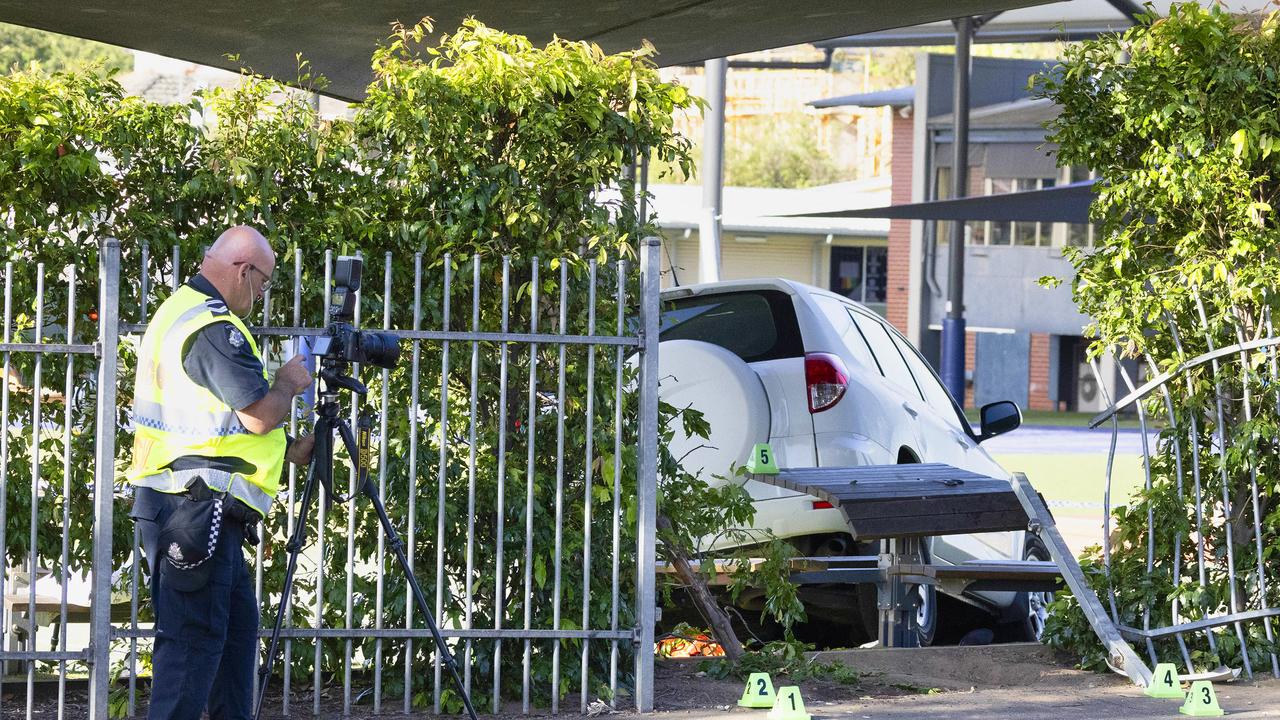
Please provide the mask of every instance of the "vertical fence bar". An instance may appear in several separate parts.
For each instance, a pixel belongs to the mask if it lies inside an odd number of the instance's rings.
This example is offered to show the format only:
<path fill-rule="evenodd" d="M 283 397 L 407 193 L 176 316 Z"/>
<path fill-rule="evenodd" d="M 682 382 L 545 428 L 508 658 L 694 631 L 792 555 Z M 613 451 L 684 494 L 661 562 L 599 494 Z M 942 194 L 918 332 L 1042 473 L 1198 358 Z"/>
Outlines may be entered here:
<path fill-rule="evenodd" d="M 590 589 L 592 558 L 592 495 L 594 475 L 593 466 L 595 375 L 595 346 L 590 343 L 587 347 L 587 369 L 585 414 L 586 420 L 584 460 L 583 554 L 582 604 L 582 621 L 580 627 L 585 630 L 590 628 Z M 589 263 L 588 313 L 588 336 L 594 335 L 596 330 L 596 303 L 597 263 L 592 259 Z M 584 714 L 588 711 L 589 679 L 589 639 L 582 638 L 580 712 Z"/>
<path fill-rule="evenodd" d="M 8 475 L 9 441 L 9 407 L 11 360 L 11 352 L 6 350 L 4 354 L 4 379 L 0 392 L 0 484 L 0 549 L 7 549 L 7 497 L 9 488 Z M 13 262 L 5 262 L 4 313 L 3 342 L 9 344 L 11 340 Z M 0 563 L 0 597 L 7 595 L 8 562 Z M 0 622 L 0 648 L 8 647 L 8 622 Z M 3 677 L 7 669 L 7 662 L 0 662 L 0 698 L 3 697 L 2 687 Z"/>
<path fill-rule="evenodd" d="M 1135 405 L 1139 421 L 1140 441 L 1143 455 L 1144 489 L 1149 495 L 1152 488 L 1151 469 L 1151 457 L 1147 434 L 1146 410 L 1140 399 Z M 1153 574 L 1155 561 L 1154 508 L 1149 502 L 1147 508 L 1147 544 L 1146 573 L 1149 578 Z M 1118 365 L 1123 381 L 1129 392 L 1134 392 L 1136 386 L 1128 371 L 1122 364 Z M 1153 641 L 1147 637 L 1145 642 L 1153 667 L 1159 662 Z M 1143 605 L 1142 618 L 1144 630 L 1150 630 L 1150 605 Z"/>
<path fill-rule="evenodd" d="M 149 243 L 143 241 L 140 252 L 140 264 L 141 272 L 139 294 L 139 323 L 146 323 L 148 316 L 150 284 L 149 269 Z"/>
<path fill-rule="evenodd" d="M 446 621 L 443 613 L 445 580 L 445 554 L 444 549 L 447 466 L 448 422 L 449 358 L 450 342 L 445 340 L 442 344 L 440 407 L 438 442 L 439 446 L 439 467 L 437 493 L 436 574 L 435 620 L 442 628 Z M 445 253 L 444 258 L 443 312 L 442 330 L 449 331 L 451 324 L 450 319 L 452 268 L 451 254 Z M 439 652 L 434 655 L 433 670 L 433 709 L 438 715 L 441 707 L 441 658 Z"/>
<path fill-rule="evenodd" d="M 1106 463 L 1103 502 L 1104 507 L 1103 528 L 1103 560 L 1108 586 L 1108 599 L 1113 623 L 1120 623 L 1114 588 L 1111 579 L 1111 499 L 1114 462 L 1118 436 L 1118 419 L 1113 415 L 1110 420 L 1111 428 L 1110 445 Z M 1109 407 L 1112 403 L 1107 383 L 1102 376 L 1098 361 L 1095 357 L 1089 363 L 1096 380 L 1105 405 Z"/>
<path fill-rule="evenodd" d="M 412 345 L 410 414 L 408 425 L 409 429 L 408 501 L 407 554 L 408 567 L 412 571 L 415 563 L 416 547 L 416 513 L 418 449 L 417 430 L 419 423 L 419 383 L 421 342 L 414 338 Z M 407 715 L 412 710 L 413 650 L 413 641 L 411 637 L 405 640 L 405 665 L 403 711 Z M 414 274 L 413 331 L 418 332 L 421 322 L 422 252 L 415 252 Z M 412 589 L 406 586 L 405 595 L 405 628 L 412 631 L 415 605 Z"/>
<path fill-rule="evenodd" d="M 314 603 L 314 627 L 319 630 L 323 625 L 323 617 L 325 538 L 327 518 L 326 502 L 320 499 L 317 503 L 317 555 L 318 559 L 315 584 L 316 592 Z M 321 683 L 322 678 L 321 665 L 323 650 L 323 640 L 317 636 L 314 646 L 313 689 L 313 715 L 320 715 Z M 323 291 L 327 306 L 327 293 L 332 283 L 334 254 L 332 249 L 326 249 Z M 328 323 L 327 310 L 326 316 L 321 322 Z"/>
<path fill-rule="evenodd" d="M 141 556 L 140 533 L 137 523 L 132 523 L 132 560 L 130 590 L 130 630 L 137 632 L 139 617 L 139 594 L 141 579 L 141 565 L 143 561 Z M 139 322 L 145 324 L 149 318 L 149 294 L 150 290 L 149 243 L 143 242 L 140 253 Z M 129 639 L 129 684 L 127 704 L 127 717 L 136 716 L 138 640 L 136 636 Z"/>
<path fill-rule="evenodd" d="M 34 364 L 32 390 L 32 412 L 31 419 L 32 439 L 30 449 L 31 474 L 30 478 L 29 533 L 30 549 L 28 564 L 28 612 L 29 632 L 27 638 L 28 648 L 33 651 L 37 650 L 38 624 L 36 616 L 36 589 L 38 574 L 38 547 L 41 447 L 41 397 L 43 393 L 43 353 L 38 351 L 34 355 Z M 44 326 L 44 263 L 36 263 L 36 316 L 32 342 L 42 345 Z M 32 717 L 34 700 L 35 660 L 29 660 L 27 664 L 27 720 Z"/>
<path fill-rule="evenodd" d="M 264 582 L 266 543 L 269 538 L 265 530 L 266 522 L 259 523 L 259 541 L 254 547 L 254 597 L 260 599 L 264 597 Z M 265 360 L 267 356 L 267 342 L 272 342 L 282 356 L 290 341 L 289 338 L 264 338 L 258 343 Z M 264 295 L 261 323 L 263 327 L 271 327 L 270 308 L 270 293 L 269 289 Z M 252 679 L 251 697 L 256 700 L 259 694 L 259 680 L 258 673 L 254 671 Z M 290 404 L 291 416 L 294 403 L 291 396 Z M 282 363 L 289 361 L 288 357 L 282 357 Z M 284 466 L 293 465 L 285 459 Z"/>
<path fill-rule="evenodd" d="M 72 395 L 74 388 L 74 353 L 67 353 L 64 384 L 63 461 L 63 511 L 61 541 L 61 568 L 60 579 L 61 595 L 60 599 L 59 650 L 65 653 L 67 648 L 66 634 L 69 576 L 69 529 L 71 525 L 70 506 L 71 486 Z M 76 266 L 72 265 L 68 267 L 67 317 L 66 324 L 66 343 L 75 343 Z M 66 684 L 66 660 L 59 660 L 58 720 L 63 720 L 65 712 Z M 7 432 L 7 428 L 0 431 Z"/>
<path fill-rule="evenodd" d="M 553 629 L 559 631 L 561 626 L 563 515 L 566 369 L 566 346 L 562 341 L 558 346 L 557 427 L 556 481 L 554 506 L 555 512 L 553 570 Z M 559 260 L 560 270 L 560 295 L 558 325 L 558 333 L 562 336 L 567 333 L 566 325 L 568 296 L 567 265 L 562 256 Z M 558 714 L 559 708 L 561 639 L 553 640 L 551 714 Z"/>
<path fill-rule="evenodd" d="M 180 246 L 175 243 L 172 247 L 172 260 L 170 284 L 171 291 L 176 291 L 181 283 L 180 270 Z"/>
<path fill-rule="evenodd" d="M 1227 444 L 1223 395 L 1219 362 L 1215 359 L 1210 362 L 1213 378 L 1216 412 L 1216 432 L 1218 445 L 1222 452 L 1219 462 L 1222 490 L 1225 541 L 1228 564 L 1229 589 L 1231 612 L 1236 613 L 1241 611 L 1237 588 L 1237 581 L 1235 567 L 1233 530 L 1231 521 L 1232 511 L 1229 488 L 1229 481 L 1225 459 Z M 1208 349 L 1212 352 L 1216 349 L 1202 300 L 1196 290 L 1195 296 L 1198 313 L 1202 324 Z M 1247 677 L 1252 678 L 1252 672 L 1243 625 L 1237 621 L 1234 625 L 1240 645 L 1243 664 Z"/>
<path fill-rule="evenodd" d="M 646 237 L 641 248 L 641 272 L 642 288 L 640 320 L 643 336 L 640 387 L 640 438 L 638 451 L 637 498 L 637 639 L 635 680 L 637 711 L 651 712 L 653 707 L 655 593 L 656 506 L 657 498 L 658 348 L 659 339 L 660 241 L 657 237 Z"/>
<path fill-rule="evenodd" d="M 535 460 L 537 404 L 537 365 L 539 344 L 535 342 L 529 345 L 529 376 L 526 433 L 527 440 L 525 518 L 524 581 L 523 598 L 524 628 L 527 632 L 532 628 L 533 528 L 534 522 Z M 530 333 L 537 335 L 540 286 L 538 256 L 533 256 L 532 261 L 530 291 Z M 527 715 L 530 711 L 531 641 L 526 637 L 523 650 L 522 703 L 522 712 Z"/>
<path fill-rule="evenodd" d="M 301 326 L 302 285 L 302 248 L 295 248 L 294 257 L 294 271 L 292 324 L 295 328 Z M 281 713 L 287 717 L 290 713 L 292 638 L 286 638 L 284 642 L 284 652 L 282 690 L 282 706 Z M 286 463 L 288 470 L 288 490 L 286 506 L 286 537 L 292 537 L 295 523 L 294 506 L 298 468 L 292 463 Z M 291 399 L 289 431 L 293 437 L 298 437 L 298 400 L 296 396 Z M 285 609 L 284 624 L 285 628 L 292 628 L 292 597 Z"/>
<path fill-rule="evenodd" d="M 1249 458 L 1250 494 L 1255 544 L 1259 605 L 1261 609 L 1267 609 L 1267 582 L 1265 568 L 1257 469 L 1251 454 L 1247 454 Z M 1246 423 L 1251 423 L 1253 418 L 1252 400 L 1250 384 L 1250 364 L 1247 351 L 1242 350 L 1239 355 L 1239 359 L 1242 378 L 1242 404 Z M 1236 328 L 1237 342 L 1244 344 L 1245 337 L 1241 324 L 1243 320 L 1238 307 L 1232 306 L 1237 321 Z M 1271 618 L 1264 616 L 1264 631 L 1268 644 L 1274 647 L 1275 638 Z M 1270 652 L 1269 656 L 1271 661 L 1273 676 L 1280 678 L 1280 667 L 1275 652 Z"/>
<path fill-rule="evenodd" d="M 100 361 L 97 380 L 96 433 L 96 454 L 93 489 L 95 506 L 92 574 L 90 680 L 89 698 L 90 720 L 108 720 L 109 698 L 111 621 L 110 612 L 112 557 L 113 501 L 116 434 L 115 412 L 117 395 L 116 382 L 118 353 L 120 270 L 120 247 L 118 239 L 106 238 L 101 245 L 99 277 L 100 283 L 99 324 Z"/>
<path fill-rule="evenodd" d="M 495 630 L 502 630 L 505 612 L 505 494 L 506 464 L 508 363 L 509 345 L 505 340 L 500 346 L 498 446 L 497 455 L 496 500 L 495 594 L 494 625 Z M 492 699 L 492 709 L 495 714 L 501 710 L 501 673 L 502 637 L 496 637 L 494 646 Z M 505 335 L 509 329 L 510 271 L 510 256 L 504 256 L 502 263 L 502 305 L 501 332 Z"/>
<path fill-rule="evenodd" d="M 1200 464 L 1199 426 L 1197 412 L 1188 412 L 1189 429 L 1188 433 L 1191 447 L 1192 475 L 1195 500 L 1194 507 L 1196 530 L 1198 584 L 1203 591 L 1207 586 L 1207 569 L 1203 519 L 1203 497 Z M 1186 362 L 1186 353 L 1176 323 L 1172 314 L 1166 311 L 1165 317 L 1170 330 L 1179 362 Z M 1211 653 L 1217 654 L 1216 631 L 1212 628 L 1204 631 Z M 1183 372 L 1188 397 L 1194 396 L 1194 386 L 1190 371 Z M 1211 614 L 1207 608 L 1202 607 L 1202 619 Z"/>
<path fill-rule="evenodd" d="M 388 417 L 389 399 L 389 370 L 384 367 L 381 371 L 381 391 L 379 454 L 379 499 L 385 505 L 387 474 Z M 376 608 L 375 627 L 379 630 L 383 628 L 384 605 L 385 535 L 380 522 L 377 531 L 377 545 Z M 392 252 L 385 253 L 384 268 L 383 321 L 383 331 L 389 331 L 391 326 Z M 379 637 L 375 642 L 374 677 L 374 715 L 380 714 L 382 703 L 382 676 L 383 642 Z"/>
<path fill-rule="evenodd" d="M 1176 433 L 1177 421 L 1173 399 L 1167 384 L 1161 384 L 1161 389 L 1169 424 L 1174 451 L 1176 488 L 1178 500 L 1182 504 L 1184 495 L 1184 467 L 1181 441 Z M 1182 549 L 1183 533 L 1179 530 L 1175 535 L 1172 575 L 1174 587 L 1181 586 L 1182 566 Z M 1175 638 L 1189 674 L 1194 672 L 1189 650 L 1183 634 L 1178 632 Z M 1171 622 L 1176 625 L 1181 623 L 1180 603 L 1176 594 L 1171 600 Z M 1153 357 L 1147 353 L 1146 358 L 1152 378 L 1159 375 L 1159 369 Z"/>
<path fill-rule="evenodd" d="M 352 499 L 346 503 L 347 520 L 346 569 L 346 594 L 344 610 L 344 628 L 349 631 L 354 628 L 354 576 L 355 554 L 355 497 L 358 490 L 357 485 L 358 475 L 355 458 L 348 458 L 349 480 L 348 496 Z M 352 702 L 351 688 L 352 678 L 352 659 L 353 639 L 349 636 L 344 639 L 343 706 L 344 717 L 349 716 Z M 353 429 L 357 427 L 360 401 L 360 395 L 351 392 L 350 424 Z M 360 326 L 362 315 L 362 290 L 357 288 L 353 321 L 355 328 Z M 352 377 L 359 378 L 361 366 L 357 363 L 352 363 Z M 356 257 L 362 259 L 362 253 L 357 250 Z"/>
<path fill-rule="evenodd" d="M 469 425 L 468 492 L 466 554 L 466 568 L 464 584 L 464 629 L 472 629 L 473 615 L 474 548 L 476 500 L 477 425 L 476 420 L 478 406 L 479 343 L 473 340 L 471 346 Z M 480 256 L 476 253 L 473 257 L 472 300 L 472 332 L 480 332 Z M 465 642 L 463 675 L 465 692 L 470 696 L 472 671 L 472 641 L 469 637 Z"/>
<path fill-rule="evenodd" d="M 611 522 L 612 540 L 610 630 L 617 632 L 619 625 L 620 581 L 620 536 L 621 526 L 623 389 L 624 349 L 620 344 L 615 350 L 613 481 L 613 499 Z M 626 300 L 626 260 L 618 260 L 616 266 L 616 335 L 621 337 L 625 331 Z M 610 687 L 610 706 L 616 710 L 617 704 L 619 653 L 619 644 L 616 636 L 611 642 L 609 679 Z"/>

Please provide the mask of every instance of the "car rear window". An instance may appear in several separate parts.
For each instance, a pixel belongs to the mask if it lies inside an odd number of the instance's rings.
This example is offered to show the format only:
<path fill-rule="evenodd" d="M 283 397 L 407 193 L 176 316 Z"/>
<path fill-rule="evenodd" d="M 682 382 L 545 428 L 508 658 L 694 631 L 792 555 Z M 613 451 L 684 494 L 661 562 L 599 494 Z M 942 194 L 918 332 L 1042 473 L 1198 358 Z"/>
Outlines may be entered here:
<path fill-rule="evenodd" d="M 803 356 L 803 347 L 791 297 L 783 292 L 774 289 L 720 293 L 669 300 L 662 303 L 660 340 L 687 339 L 712 343 L 728 350 L 747 362 L 751 362 Z"/>

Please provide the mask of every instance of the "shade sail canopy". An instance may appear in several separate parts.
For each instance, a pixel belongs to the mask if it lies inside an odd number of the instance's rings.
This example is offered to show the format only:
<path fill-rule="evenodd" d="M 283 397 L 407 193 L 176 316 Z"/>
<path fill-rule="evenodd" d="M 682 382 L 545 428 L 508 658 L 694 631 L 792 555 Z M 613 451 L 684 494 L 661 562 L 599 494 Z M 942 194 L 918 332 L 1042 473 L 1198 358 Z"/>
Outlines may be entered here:
<path fill-rule="evenodd" d="M 371 76 L 369 58 L 377 42 L 386 37 L 393 22 L 412 24 L 429 14 L 440 31 L 451 31 L 470 15 L 499 30 L 525 35 L 540 45 L 555 36 L 596 42 L 609 52 L 639 47 L 645 39 L 657 46 L 660 64 L 673 65 L 842 36 L 1040 4 L 1048 0 L 801 0 L 785 3 L 768 0 L 547 0 L 532 3 L 507 0 L 437 0 L 433 2 L 406 0 L 368 0 L 362 2 L 283 0 L 77 0 L 0 0 L 0 21 L 106 42 L 216 67 L 237 69 L 243 64 L 260 73 L 287 81 L 295 77 L 299 52 L 331 82 L 325 93 L 343 99 L 361 99 Z M 227 54 L 238 55 L 239 62 L 229 61 Z"/>
<path fill-rule="evenodd" d="M 963 221 L 1007 221 L 1089 223 L 1089 207 L 1095 195 L 1093 180 L 1045 189 L 986 196 L 979 196 L 899 205 L 799 214 L 790 217 L 882 218 L 920 220 Z"/>

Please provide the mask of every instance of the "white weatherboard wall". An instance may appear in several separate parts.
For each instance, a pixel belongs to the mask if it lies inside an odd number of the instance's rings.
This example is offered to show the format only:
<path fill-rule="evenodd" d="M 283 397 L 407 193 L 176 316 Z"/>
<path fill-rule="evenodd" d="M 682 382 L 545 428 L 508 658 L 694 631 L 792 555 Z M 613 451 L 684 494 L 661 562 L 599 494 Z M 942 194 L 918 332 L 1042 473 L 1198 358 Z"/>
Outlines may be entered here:
<path fill-rule="evenodd" d="M 762 277 L 779 277 L 826 288 L 830 275 L 830 246 L 864 246 L 887 247 L 887 240 L 875 237 L 833 236 L 829 245 L 825 235 L 783 235 L 725 232 L 721 244 L 721 280 L 732 280 Z M 664 239 L 662 263 L 663 287 L 672 287 L 677 279 L 681 285 L 696 284 L 698 276 L 698 233 L 692 231 L 687 238 L 682 230 L 663 231 Z M 674 280 L 670 271 L 673 264 L 676 270 Z"/>

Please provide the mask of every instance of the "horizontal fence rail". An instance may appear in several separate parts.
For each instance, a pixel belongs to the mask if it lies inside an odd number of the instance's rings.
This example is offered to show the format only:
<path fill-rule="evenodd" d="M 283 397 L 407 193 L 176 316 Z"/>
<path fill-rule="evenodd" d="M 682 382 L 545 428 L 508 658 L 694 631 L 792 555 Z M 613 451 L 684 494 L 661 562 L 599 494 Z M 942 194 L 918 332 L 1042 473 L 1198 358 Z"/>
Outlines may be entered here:
<path fill-rule="evenodd" d="M 363 400 L 344 392 L 342 415 L 354 424 L 361 410 L 376 411 L 374 479 L 478 710 L 491 712 L 586 711 L 596 701 L 651 710 L 656 492 L 658 243 L 650 238 L 640 248 L 640 262 L 410 254 L 366 256 L 355 325 L 401 337 L 401 359 L 394 368 L 350 367 L 369 389 Z M 0 587 L 5 615 L 0 632 L 1 695 L 25 697 L 24 717 L 34 718 L 45 686 L 56 682 L 57 714 L 85 703 L 94 718 L 145 713 L 152 626 L 148 567 L 129 514 L 131 490 L 119 475 L 130 462 L 134 351 L 156 307 L 199 268 L 180 248 L 122 247 L 110 239 L 99 246 L 96 286 L 86 292 L 82 269 L 6 262 L 2 356 L 6 381 L 0 392 L 0 543 L 9 554 Z M 452 711 L 459 701 L 370 507 L 358 497 L 313 511 L 268 696 L 268 714 L 350 713 L 358 706 L 380 712 Z M 337 257 L 333 250 L 312 257 L 299 250 L 279 255 L 272 289 L 247 319 L 271 370 L 287 360 L 295 339 L 326 333 L 324 306 Z M 262 613 L 263 638 L 280 603 L 281 578 L 305 472 L 290 465 L 257 547 L 246 548 Z M 295 436 L 309 431 L 317 387 L 295 399 L 286 429 Z M 354 494 L 357 473 L 341 450 L 335 460 L 335 491 Z"/>

